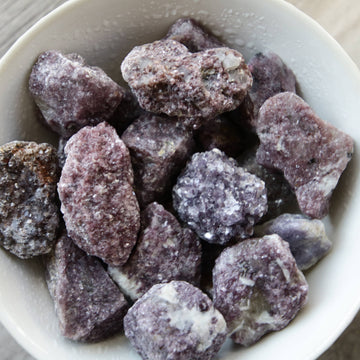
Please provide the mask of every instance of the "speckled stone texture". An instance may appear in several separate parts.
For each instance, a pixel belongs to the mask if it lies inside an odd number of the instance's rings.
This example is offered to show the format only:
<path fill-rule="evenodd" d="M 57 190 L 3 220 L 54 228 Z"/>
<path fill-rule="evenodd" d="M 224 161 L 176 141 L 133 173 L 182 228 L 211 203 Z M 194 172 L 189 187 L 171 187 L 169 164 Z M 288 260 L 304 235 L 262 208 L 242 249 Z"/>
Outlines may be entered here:
<path fill-rule="evenodd" d="M 124 320 L 125 334 L 131 343 L 144 360 L 212 360 L 220 349 L 226 338 L 226 324 L 222 315 L 214 308 L 210 299 L 197 288 L 185 282 L 179 281 L 173 281 L 166 284 L 159 284 L 154 286 L 130 308 Z"/>
<path fill-rule="evenodd" d="M 189 18 L 180 18 L 169 28 L 168 32 L 165 37 L 165 39 L 169 39 L 177 41 L 181 43 L 187 47 L 191 52 L 196 52 L 201 51 L 212 48 L 225 47 L 223 43 L 209 32 L 197 21 L 193 19 Z"/>
<path fill-rule="evenodd" d="M 126 56 L 121 66 L 122 76 L 137 97 L 141 107 L 148 111 L 156 113 L 163 113 L 169 116 L 182 117 L 191 117 L 212 118 L 223 112 L 235 109 L 242 101 L 252 83 L 252 78 L 242 55 L 237 51 L 227 48 L 210 49 L 191 54 L 185 46 L 174 40 L 162 40 L 136 47 Z"/>
<path fill-rule="evenodd" d="M 65 148 L 66 160 L 58 186 L 58 191 L 61 202 L 61 209 L 69 235 L 79 247 L 89 254 L 97 256 L 106 263 L 116 266 L 124 264 L 128 258 L 136 242 L 138 231 L 140 227 L 140 217 L 139 206 L 132 188 L 133 182 L 133 174 L 129 152 L 122 140 L 118 136 L 114 128 L 104 122 L 94 127 L 86 127 L 70 138 Z"/>
<path fill-rule="evenodd" d="M 141 229 L 136 247 L 126 264 L 121 267 L 109 267 L 108 270 L 111 276 L 125 294 L 129 296 L 132 300 L 136 300 L 157 283 L 164 283 L 173 280 L 183 280 L 199 286 L 200 278 L 201 252 L 201 244 L 195 233 L 191 230 L 187 228 L 182 228 L 178 221 L 172 214 L 165 210 L 163 206 L 157 203 L 150 203 L 141 214 Z"/>
<path fill-rule="evenodd" d="M 237 158 L 239 165 L 249 172 L 255 175 L 264 181 L 267 193 L 268 205 L 268 210 L 261 220 L 263 222 L 274 218 L 285 212 L 297 208 L 297 201 L 295 195 L 286 179 L 284 177 L 282 173 L 276 170 L 266 168 L 258 163 L 256 159 L 256 152 L 258 145 L 244 152 L 241 156 Z"/>
<path fill-rule="evenodd" d="M 191 131 L 187 130 L 176 118 L 161 117 L 150 113 L 145 113 L 132 123 L 123 134 L 122 139 L 130 151 L 131 159 L 134 170 L 135 188 L 136 194 L 142 208 L 153 201 L 159 201 L 164 199 L 171 192 L 171 188 L 174 184 L 177 176 L 194 150 L 195 145 Z"/>
<path fill-rule="evenodd" d="M 128 304 L 123 295 L 108 275 L 98 259 L 88 255 L 76 246 L 70 238 L 63 234 L 57 242 L 54 251 L 45 258 L 46 268 L 46 278 L 50 294 L 53 298 L 61 332 L 63 336 L 75 341 L 86 342 L 97 342 L 105 339 L 123 329 L 123 319 L 128 309 Z"/>
<path fill-rule="evenodd" d="M 257 128 L 257 133 L 260 139 L 260 146 L 257 152 L 257 161 L 264 166 L 277 169 L 283 172 L 285 177 L 295 192 L 301 212 L 314 218 L 322 218 L 328 214 L 331 195 L 338 182 L 339 178 L 350 160 L 353 152 L 353 141 L 351 137 L 319 118 L 305 101 L 293 93 L 285 92 L 274 96 L 266 101 L 260 109 Z"/>
<path fill-rule="evenodd" d="M 253 226 L 267 212 L 267 201 L 265 185 L 263 181 L 239 167 L 234 159 L 228 157 L 217 148 L 207 152 L 194 154 L 184 171 L 178 178 L 177 183 L 173 189 L 173 205 L 179 217 L 203 239 L 211 243 L 226 244 L 232 239 L 242 239 L 251 236 L 253 232 Z"/>
<path fill-rule="evenodd" d="M 290 322 L 303 307 L 307 300 L 308 286 L 304 276 L 298 268 L 289 248 L 289 244 L 276 235 L 269 235 L 262 238 L 248 239 L 224 250 L 216 261 L 213 273 L 214 295 L 214 305 L 224 316 L 232 339 L 237 343 L 246 346 L 252 345 L 268 332 L 282 329 Z"/>
<path fill-rule="evenodd" d="M 75 133 L 81 128 L 87 125 L 95 125 L 110 118 L 122 99 L 124 90 L 110 78 L 107 76 L 103 70 L 97 67 L 88 66 L 80 55 L 76 54 L 72 54 L 64 55 L 57 51 L 52 50 L 44 52 L 40 55 L 32 69 L 29 81 L 29 89 L 47 124 L 51 129 L 63 137 L 68 138 Z"/>
<path fill-rule="evenodd" d="M 314 219 L 310 219 L 301 214 L 284 214 L 259 226 L 255 230 L 256 236 L 261 236 L 269 234 L 276 234 L 289 243 L 291 251 L 298 265 L 299 269 L 304 270 L 308 269 L 314 265 L 323 257 L 328 253 L 332 246 L 332 244 L 326 234 L 324 225 L 320 220 Z"/>
<path fill-rule="evenodd" d="M 6 249 L 18 257 L 25 259 L 47 253 L 51 250 L 56 238 L 56 233 L 59 223 L 59 211 L 57 201 L 56 186 L 59 176 L 58 160 L 55 148 L 48 144 L 38 144 L 34 142 L 14 141 L 0 146 L 0 244 Z"/>
<path fill-rule="evenodd" d="M 251 127 L 256 128 L 257 118 L 259 110 L 263 103 L 269 98 L 278 93 L 289 91 L 290 92 L 296 93 L 296 77 L 292 71 L 282 60 L 277 54 L 270 52 L 265 53 L 259 53 L 252 57 L 248 63 L 248 67 L 253 77 L 253 84 L 247 96 L 246 101 L 240 106 L 242 114 Z"/>

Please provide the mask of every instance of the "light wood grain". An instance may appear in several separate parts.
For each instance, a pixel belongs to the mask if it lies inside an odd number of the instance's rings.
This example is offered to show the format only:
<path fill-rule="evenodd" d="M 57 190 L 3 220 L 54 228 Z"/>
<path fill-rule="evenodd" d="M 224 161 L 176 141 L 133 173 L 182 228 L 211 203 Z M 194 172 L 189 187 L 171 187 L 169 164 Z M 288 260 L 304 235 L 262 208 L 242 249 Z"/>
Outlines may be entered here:
<path fill-rule="evenodd" d="M 321 24 L 343 47 L 358 66 L 360 67 L 360 0 L 287 0 L 309 15 Z M 4 54 L 20 35 L 24 33 L 32 25 L 45 14 L 49 12 L 66 1 L 64 0 L 0 0 L 0 57 Z M 320 357 L 319 360 L 356 360 L 360 359 L 360 319 L 360 312 L 355 319 L 333 346 Z M 12 338 L 0 324 L 0 360 L 33 360 Z"/>

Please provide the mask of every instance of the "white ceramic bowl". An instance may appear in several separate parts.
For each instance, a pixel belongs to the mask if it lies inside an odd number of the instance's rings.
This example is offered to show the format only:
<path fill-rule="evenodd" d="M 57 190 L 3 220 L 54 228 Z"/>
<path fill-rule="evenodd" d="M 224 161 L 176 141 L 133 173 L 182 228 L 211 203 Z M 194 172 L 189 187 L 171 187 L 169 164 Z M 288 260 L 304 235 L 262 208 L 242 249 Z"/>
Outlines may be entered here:
<path fill-rule="evenodd" d="M 47 141 L 55 139 L 36 122 L 32 102 L 27 91 L 27 80 L 31 66 L 41 51 L 49 49 L 58 49 L 64 52 L 78 52 L 91 63 L 103 67 L 114 79 L 120 81 L 119 66 L 126 53 L 135 45 L 152 41 L 162 37 L 171 23 L 181 16 L 191 16 L 200 20 L 232 46 L 240 50 L 247 59 L 256 52 L 269 49 L 279 54 L 295 73 L 303 96 L 320 116 L 353 136 L 356 144 L 360 144 L 360 107 L 360 77 L 358 69 L 335 41 L 317 24 L 292 6 L 280 0 L 184 0 L 180 2 L 176 0 L 75 0 L 65 4 L 40 21 L 15 44 L 0 62 L 0 144 L 16 139 Z M 333 251 L 306 275 L 311 286 L 308 305 L 286 329 L 267 336 L 253 347 L 242 349 L 227 342 L 217 358 L 226 360 L 245 359 L 315 359 L 335 340 L 357 312 L 360 302 L 360 282 L 355 280 L 360 272 L 360 242 L 358 238 L 360 203 L 359 155 L 355 154 L 334 195 L 330 216 L 326 219 L 328 234 L 334 244 Z M 122 335 L 102 343 L 91 345 L 76 344 L 62 338 L 59 333 L 51 299 L 47 291 L 41 266 L 37 261 L 21 261 L 0 249 L 0 319 L 19 343 L 39 360 L 75 359 L 80 360 L 140 359 Z"/>

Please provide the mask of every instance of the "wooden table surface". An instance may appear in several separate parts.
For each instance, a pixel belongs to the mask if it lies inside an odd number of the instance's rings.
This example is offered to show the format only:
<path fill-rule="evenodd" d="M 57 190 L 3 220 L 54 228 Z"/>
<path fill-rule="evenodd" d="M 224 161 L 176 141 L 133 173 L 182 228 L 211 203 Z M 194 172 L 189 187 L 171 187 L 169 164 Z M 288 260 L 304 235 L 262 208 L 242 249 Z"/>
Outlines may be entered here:
<path fill-rule="evenodd" d="M 360 68 L 360 0 L 287 0 L 309 15 L 321 24 L 343 47 L 358 66 Z M 0 57 L 4 54 L 19 36 L 23 33 L 42 16 L 66 1 L 67 0 L 0 0 Z M 360 311 L 354 320 L 330 349 L 327 350 L 318 360 L 356 360 L 360 359 Z M 33 360 L 33 358 L 17 344 L 0 324 L 0 360 Z"/>

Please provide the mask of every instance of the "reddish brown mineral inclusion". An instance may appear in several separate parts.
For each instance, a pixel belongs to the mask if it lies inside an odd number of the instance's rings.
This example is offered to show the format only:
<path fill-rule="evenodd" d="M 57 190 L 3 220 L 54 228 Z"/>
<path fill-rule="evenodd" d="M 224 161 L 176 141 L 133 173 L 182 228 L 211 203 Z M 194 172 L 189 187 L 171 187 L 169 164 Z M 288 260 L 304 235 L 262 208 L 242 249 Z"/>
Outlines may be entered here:
<path fill-rule="evenodd" d="M 139 207 L 133 189 L 133 174 L 128 149 L 116 133 L 115 129 L 104 122 L 94 127 L 86 127 L 82 129 L 69 140 L 65 148 L 66 160 L 58 186 L 58 190 L 67 231 L 76 244 L 90 255 L 95 255 L 102 259 L 105 263 L 113 265 L 121 265 L 126 262 L 136 241 L 140 223 Z"/>
<path fill-rule="evenodd" d="M 56 233 L 59 223 L 59 214 L 56 195 L 56 186 L 59 176 L 58 160 L 56 150 L 52 145 L 21 141 L 14 141 L 0 146 L 0 244 L 6 249 L 17 256 L 24 259 L 47 253 L 51 250 L 56 238 Z"/>
<path fill-rule="evenodd" d="M 257 160 L 262 165 L 282 171 L 285 177 L 295 192 L 301 212 L 314 218 L 322 218 L 328 214 L 329 204 L 332 193 L 338 182 L 340 176 L 350 160 L 353 152 L 353 141 L 351 137 L 320 119 L 305 101 L 293 93 L 289 92 L 284 92 L 268 99 L 260 109 L 258 121 L 257 132 L 261 143 L 257 153 Z"/>

